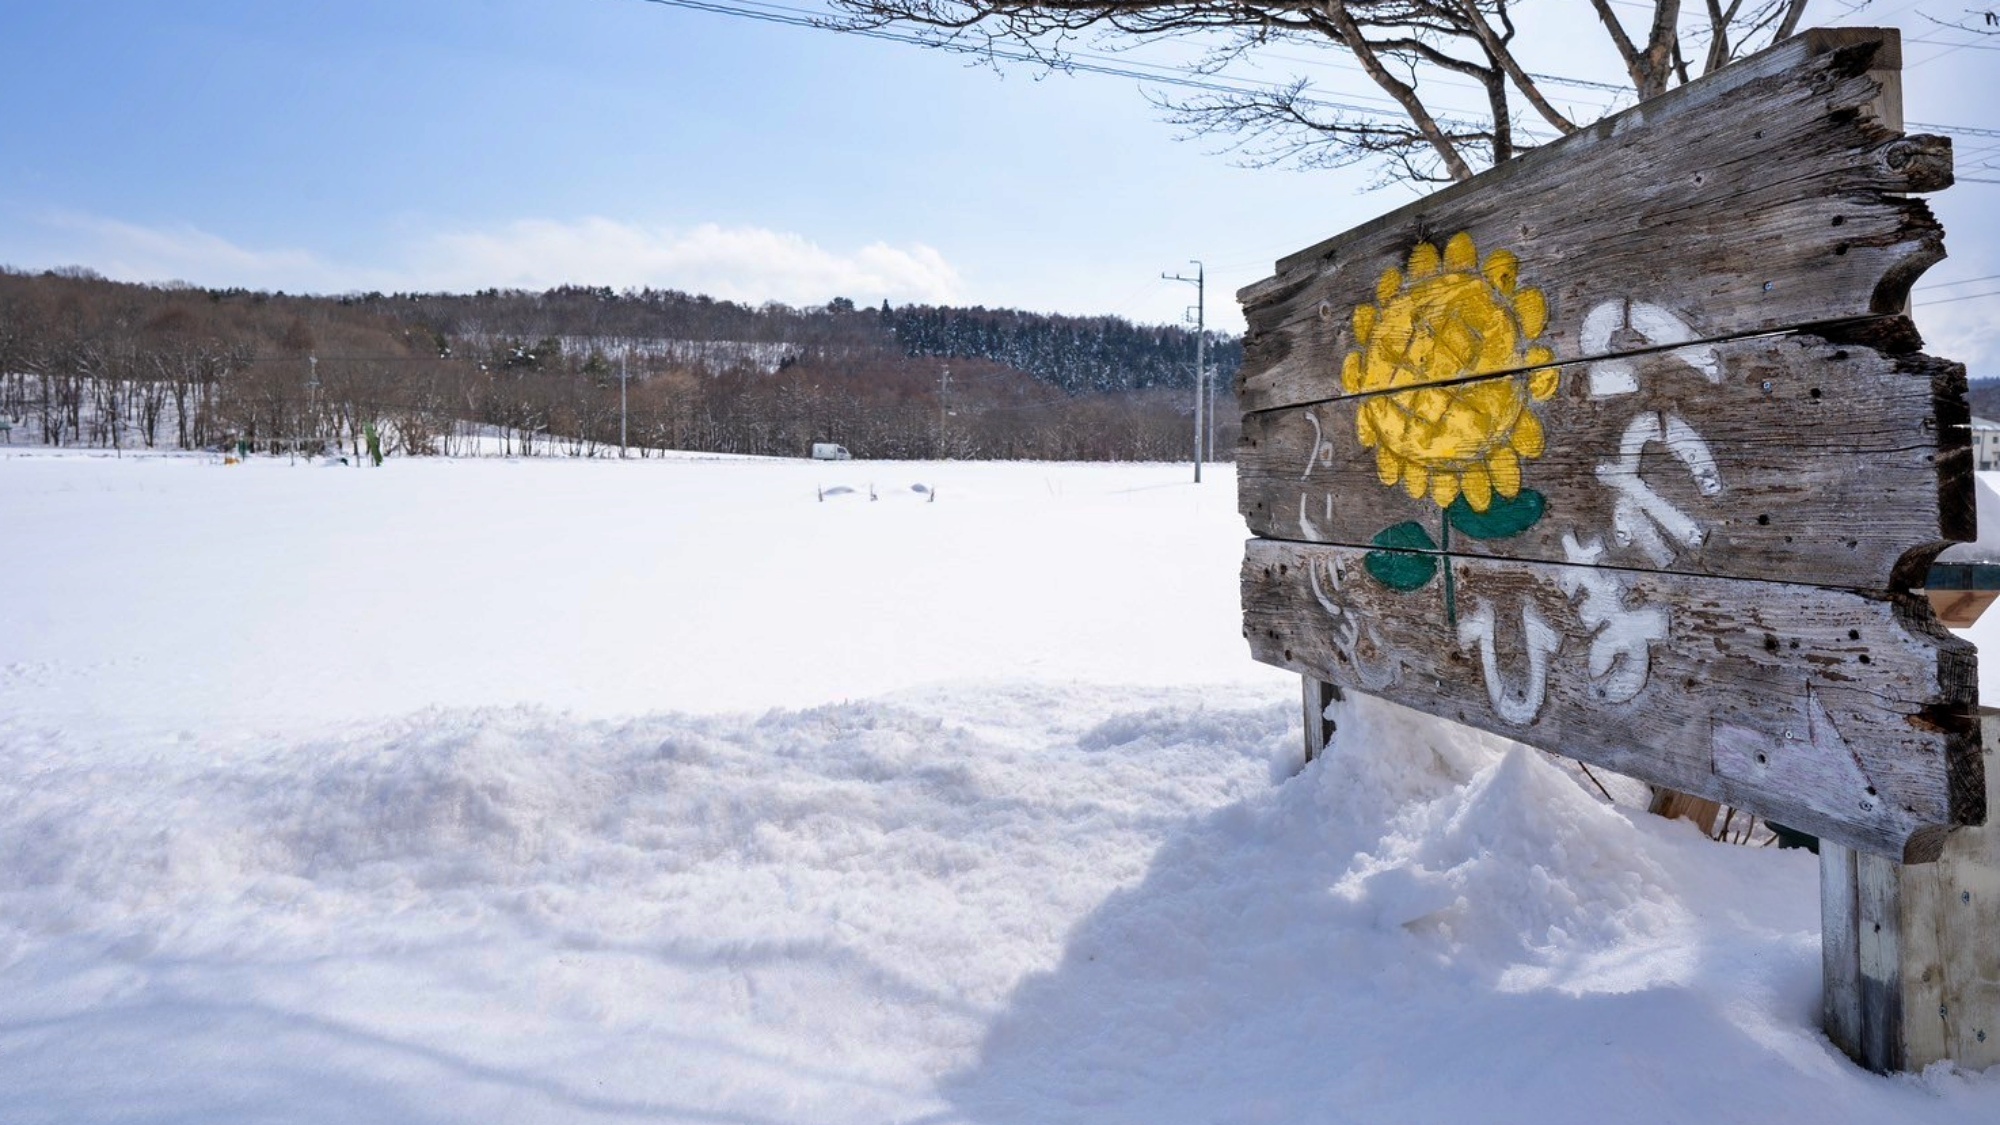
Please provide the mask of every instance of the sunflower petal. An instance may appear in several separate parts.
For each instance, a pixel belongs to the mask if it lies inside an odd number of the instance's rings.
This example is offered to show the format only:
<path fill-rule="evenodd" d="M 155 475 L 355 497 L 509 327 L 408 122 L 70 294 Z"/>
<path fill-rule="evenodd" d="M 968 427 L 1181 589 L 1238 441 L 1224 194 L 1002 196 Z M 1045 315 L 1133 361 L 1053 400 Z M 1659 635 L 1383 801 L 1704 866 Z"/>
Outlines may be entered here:
<path fill-rule="evenodd" d="M 1447 269 L 1456 272 L 1470 272 L 1478 267 L 1477 252 L 1471 237 L 1468 232 L 1459 232 L 1450 239 L 1444 252 L 1444 264 Z"/>
<path fill-rule="evenodd" d="M 1442 471 L 1433 475 L 1430 482 L 1432 499 L 1441 508 L 1448 507 L 1460 494 L 1460 481 L 1457 475 L 1448 471 Z"/>
<path fill-rule="evenodd" d="M 1408 269 L 1409 275 L 1414 279 L 1420 279 L 1432 276 L 1439 272 L 1440 264 L 1440 255 L 1437 247 L 1426 240 L 1417 244 L 1410 254 Z"/>
<path fill-rule="evenodd" d="M 1419 463 L 1409 462 L 1404 465 L 1402 479 L 1405 490 L 1412 499 L 1421 499 L 1429 489 L 1430 481 L 1427 469 Z"/>
<path fill-rule="evenodd" d="M 1357 435 L 1362 446 L 1366 448 L 1374 448 L 1380 443 L 1380 435 L 1372 412 L 1364 408 L 1357 412 Z"/>
<path fill-rule="evenodd" d="M 1384 486 L 1393 486 L 1404 475 L 1404 462 L 1387 448 L 1383 447 L 1377 450 L 1377 464 L 1378 478 Z"/>
<path fill-rule="evenodd" d="M 1512 446 L 1522 457 L 1533 458 L 1540 457 L 1545 448 L 1545 436 L 1543 428 L 1533 411 L 1523 411 L 1518 420 L 1511 439 Z"/>
<path fill-rule="evenodd" d="M 1353 332 L 1358 342 L 1364 345 L 1369 342 L 1378 317 L 1378 309 L 1374 306 L 1366 303 L 1355 306 L 1352 317 Z"/>
<path fill-rule="evenodd" d="M 1546 367 L 1533 372 L 1529 380 L 1530 393 L 1535 400 L 1545 400 L 1553 396 L 1557 390 L 1560 376 L 1560 368 Z"/>
<path fill-rule="evenodd" d="M 1393 267 L 1385 271 L 1378 282 L 1376 293 L 1378 302 L 1386 304 L 1396 296 L 1403 284 L 1402 274 Z"/>
<path fill-rule="evenodd" d="M 1344 361 L 1342 375 L 1342 382 L 1345 392 L 1349 394 L 1359 393 L 1363 384 L 1363 360 L 1360 352 L 1350 352 Z"/>
<path fill-rule="evenodd" d="M 1495 492 L 1503 498 L 1511 499 L 1519 493 L 1522 481 L 1519 458 L 1510 446 L 1502 446 L 1492 451 L 1488 458 L 1487 468 Z"/>
<path fill-rule="evenodd" d="M 1488 256 L 1481 270 L 1490 283 L 1503 294 L 1512 295 L 1516 290 L 1519 268 L 1519 260 L 1512 252 L 1503 249 L 1495 251 Z"/>
<path fill-rule="evenodd" d="M 1547 325 L 1547 306 L 1545 297 L 1539 289 L 1520 289 L 1515 295 L 1515 306 L 1525 338 L 1531 339 L 1541 336 Z"/>
<path fill-rule="evenodd" d="M 1490 505 L 1494 494 L 1492 481 L 1485 469 L 1476 466 L 1467 469 L 1463 472 L 1460 482 L 1463 494 L 1468 504 L 1474 512 L 1484 513 Z"/>

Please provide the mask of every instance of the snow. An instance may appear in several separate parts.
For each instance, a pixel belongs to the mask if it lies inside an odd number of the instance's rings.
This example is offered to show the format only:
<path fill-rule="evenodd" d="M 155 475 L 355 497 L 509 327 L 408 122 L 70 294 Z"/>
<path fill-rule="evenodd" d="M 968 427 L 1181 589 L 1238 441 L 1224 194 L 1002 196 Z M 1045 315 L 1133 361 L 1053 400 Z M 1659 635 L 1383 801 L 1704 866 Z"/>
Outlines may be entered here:
<path fill-rule="evenodd" d="M 266 457 L 228 468 L 201 457 L 0 456 L 0 1074 L 0 1122 L 1013 1122 L 2000 1120 L 2000 1073 L 1877 1077 L 1855 1069 L 1818 1032 L 1817 868 L 1809 855 L 1709 844 L 1688 827 L 1608 805 L 1544 755 L 1384 705 L 1363 705 L 1342 750 L 1299 773 L 1296 680 L 1249 662 L 1237 631 L 1236 576 L 1244 534 L 1226 468 L 1195 487 L 1184 466 L 732 461 L 406 461 L 331 472 Z"/>

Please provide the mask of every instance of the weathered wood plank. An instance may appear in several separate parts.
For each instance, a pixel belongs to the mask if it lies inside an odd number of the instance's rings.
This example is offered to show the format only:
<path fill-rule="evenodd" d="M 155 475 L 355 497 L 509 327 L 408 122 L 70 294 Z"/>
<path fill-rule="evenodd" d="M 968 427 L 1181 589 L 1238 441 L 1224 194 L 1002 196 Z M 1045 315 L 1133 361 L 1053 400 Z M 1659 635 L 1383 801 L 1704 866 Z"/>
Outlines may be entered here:
<path fill-rule="evenodd" d="M 1400 555 L 1418 571 L 1427 559 L 1436 572 L 1404 593 L 1382 582 L 1359 549 L 1252 540 L 1242 574 L 1246 638 L 1261 661 L 1737 807 L 1869 852 L 1916 862 L 1934 857 L 1947 828 L 1984 818 L 1985 794 L 1971 715 L 1976 689 L 1971 647 L 1936 626 L 1919 599 L 1794 585 L 1515 561 Z"/>
<path fill-rule="evenodd" d="M 1823 978 L 1823 1026 L 1831 1041 L 1852 1057 L 1858 1057 L 1861 1049 L 1863 1023 L 1858 938 L 1860 921 L 1855 867 L 1856 851 L 1830 841 L 1822 841 L 1819 848 Z"/>
<path fill-rule="evenodd" d="M 1899 929 L 1904 955 L 1902 970 L 1906 1008 L 1902 1065 L 1913 1070 L 1948 1058 L 1971 1070 L 2000 1065 L 2000 829 L 1990 823 L 1983 826 L 1952 831 L 1936 864 L 1898 869 L 1902 906 Z M 2000 737 L 2000 712 L 1982 708 L 1988 801 L 2000 800 L 2000 776 L 1992 772 L 1992 748 Z"/>
<path fill-rule="evenodd" d="M 1262 537 L 1369 547 L 1388 529 L 1414 521 L 1435 546 L 1474 556 L 1591 564 L 1868 589 L 1888 589 L 1900 563 L 1918 585 L 1928 560 L 1951 542 L 1974 538 L 1970 432 L 1954 422 L 1963 409 L 1964 367 L 1922 355 L 1890 356 L 1805 335 L 1765 337 L 1459 385 L 1447 391 L 1374 394 L 1248 415 L 1239 447 L 1239 506 L 1253 532 Z M 1464 439 L 1423 424 L 1426 409 L 1465 412 L 1473 423 Z M 1508 529 L 1496 518 L 1533 500 L 1539 511 L 1527 528 L 1499 537 L 1474 537 Z M 1475 389 L 1482 393 L 1428 404 L 1417 396 Z M 1532 415 L 1538 455 L 1517 451 Z M 1460 494 L 1445 510 L 1436 500 L 1439 486 Z M 1468 443 L 1473 456 L 1442 456 L 1453 443 Z"/>
<path fill-rule="evenodd" d="M 1911 923 L 1933 929 L 1942 974 L 1939 999 L 1942 1045 L 1936 1054 L 1926 1053 L 1922 1044 L 1912 1048 L 1910 1062 L 1919 1067 L 1947 1058 L 1969 1072 L 2000 1066 L 2000 826 L 1990 819 L 1982 827 L 1957 829 L 1948 836 L 1939 862 L 1916 871 L 1935 888 L 1926 898 L 1936 912 Z M 1996 746 L 2000 746 L 2000 709 L 1980 709 L 1988 804 L 2000 802 L 2000 763 L 1996 763 Z"/>
<path fill-rule="evenodd" d="M 1880 855 L 1863 853 L 1855 856 L 1857 915 L 1857 964 L 1862 1013 L 1858 1058 L 1871 1069 L 1885 1073 L 1905 1067 L 1906 982 L 1903 975 L 1902 882 L 1898 875 L 1901 865 Z"/>
<path fill-rule="evenodd" d="M 1278 262 L 1276 276 L 1239 291 L 1248 324 L 1238 392 L 1247 413 L 1340 396 L 1343 364 L 1363 341 L 1424 349 L 1436 342 L 1393 314 L 1398 306 L 1473 299 L 1445 291 L 1491 283 L 1481 301 L 1506 306 L 1505 340 L 1485 330 L 1462 375 L 1521 369 L 1549 357 L 1562 361 L 1903 312 L 1913 280 L 1942 256 L 1941 230 L 1925 204 L 1904 195 L 1950 184 L 1950 142 L 1900 132 L 1897 33 L 1886 30 L 1804 35 Z M 1457 234 L 1469 236 L 1474 265 L 1424 274 Z M 1645 307 L 1648 317 L 1613 317 L 1602 311 L 1624 301 Z M 1415 284 L 1420 275 L 1445 278 L 1427 287 Z"/>
<path fill-rule="evenodd" d="M 1941 944 L 1947 933 L 1940 925 L 1940 900 L 1945 892 L 1935 874 L 1946 856 L 1942 853 L 1936 863 L 1908 867 L 1877 859 L 1886 869 L 1884 878 L 1893 884 L 1893 901 L 1897 907 L 1894 952 L 1898 960 L 1885 974 L 1895 981 L 1904 1014 L 1893 1022 L 1899 1026 L 1899 1041 L 1890 1053 L 1895 1059 L 1893 1069 L 1908 1069 L 1913 1060 L 1948 1058 L 1946 1021 L 1950 1008 Z M 1949 854 L 1951 837 L 1947 837 L 1945 853 Z"/>

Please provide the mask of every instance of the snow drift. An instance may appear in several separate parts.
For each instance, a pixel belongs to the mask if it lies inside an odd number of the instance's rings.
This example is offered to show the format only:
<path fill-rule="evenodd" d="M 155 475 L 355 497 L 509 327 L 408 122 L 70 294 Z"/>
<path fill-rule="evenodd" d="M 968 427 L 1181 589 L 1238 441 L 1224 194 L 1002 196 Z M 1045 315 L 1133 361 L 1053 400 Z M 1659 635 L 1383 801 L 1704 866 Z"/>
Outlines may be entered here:
<path fill-rule="evenodd" d="M 1763 1120 L 1989 1122 L 2000 1116 L 1995 1075 L 1878 1078 L 1851 1067 L 1819 1034 L 1816 865 L 1808 855 L 1710 845 L 1690 828 L 1612 807 L 1538 752 L 1364 702 L 1337 752 L 1298 773 L 1295 681 L 1247 664 L 1234 631 L 1235 518 L 1227 479 L 1194 489 L 1174 467 L 855 466 L 851 478 L 788 464 L 391 466 L 378 474 L 38 458 L 0 460 L 0 521 L 39 529 L 37 547 L 14 551 L 0 602 L 0 1121 L 1089 1122 Z M 934 503 L 820 503 L 814 489 L 896 471 L 938 484 Z"/>

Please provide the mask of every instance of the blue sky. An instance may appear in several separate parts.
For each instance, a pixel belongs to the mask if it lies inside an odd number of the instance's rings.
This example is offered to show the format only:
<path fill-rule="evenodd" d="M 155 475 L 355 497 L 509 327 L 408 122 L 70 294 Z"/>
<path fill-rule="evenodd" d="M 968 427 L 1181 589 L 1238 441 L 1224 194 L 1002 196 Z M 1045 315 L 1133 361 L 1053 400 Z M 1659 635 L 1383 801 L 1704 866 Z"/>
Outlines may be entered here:
<path fill-rule="evenodd" d="M 1173 134 L 1130 79 L 990 71 L 939 52 L 626 0 L 352 0 L 339 6 L 212 0 L 40 4 L 3 0 L 0 19 L 10 51 L 0 90 L 0 262 L 28 269 L 80 263 L 115 277 L 315 291 L 592 284 L 672 286 L 747 301 L 950 301 L 1175 321 L 1194 294 L 1157 274 L 1208 262 L 1210 323 L 1237 329 L 1233 290 L 1267 275 L 1273 259 L 1407 201 L 1405 188 L 1362 193 L 1362 174 L 1242 169 Z M 1996 128 L 1995 50 L 1911 44 L 1906 89 L 1910 119 Z M 2000 273 L 2000 185 L 1963 184 L 1937 199 L 1954 257 L 1926 279 L 1933 284 Z M 1936 351 L 1980 364 L 2000 358 L 2000 299 L 1973 299 L 1919 310 Z M 1583 0 L 1543 0 L 1545 70 L 1615 80 Z M 1843 21 L 1909 23 L 1911 36 L 1938 38 L 1916 4 Z M 1308 73 L 1361 94 L 1372 91 L 1350 72 L 1313 64 Z M 1930 291 L 1936 299 L 2000 288 L 1978 283 Z M 1171 61 L 1167 48 L 1145 48 L 1136 61 Z"/>

